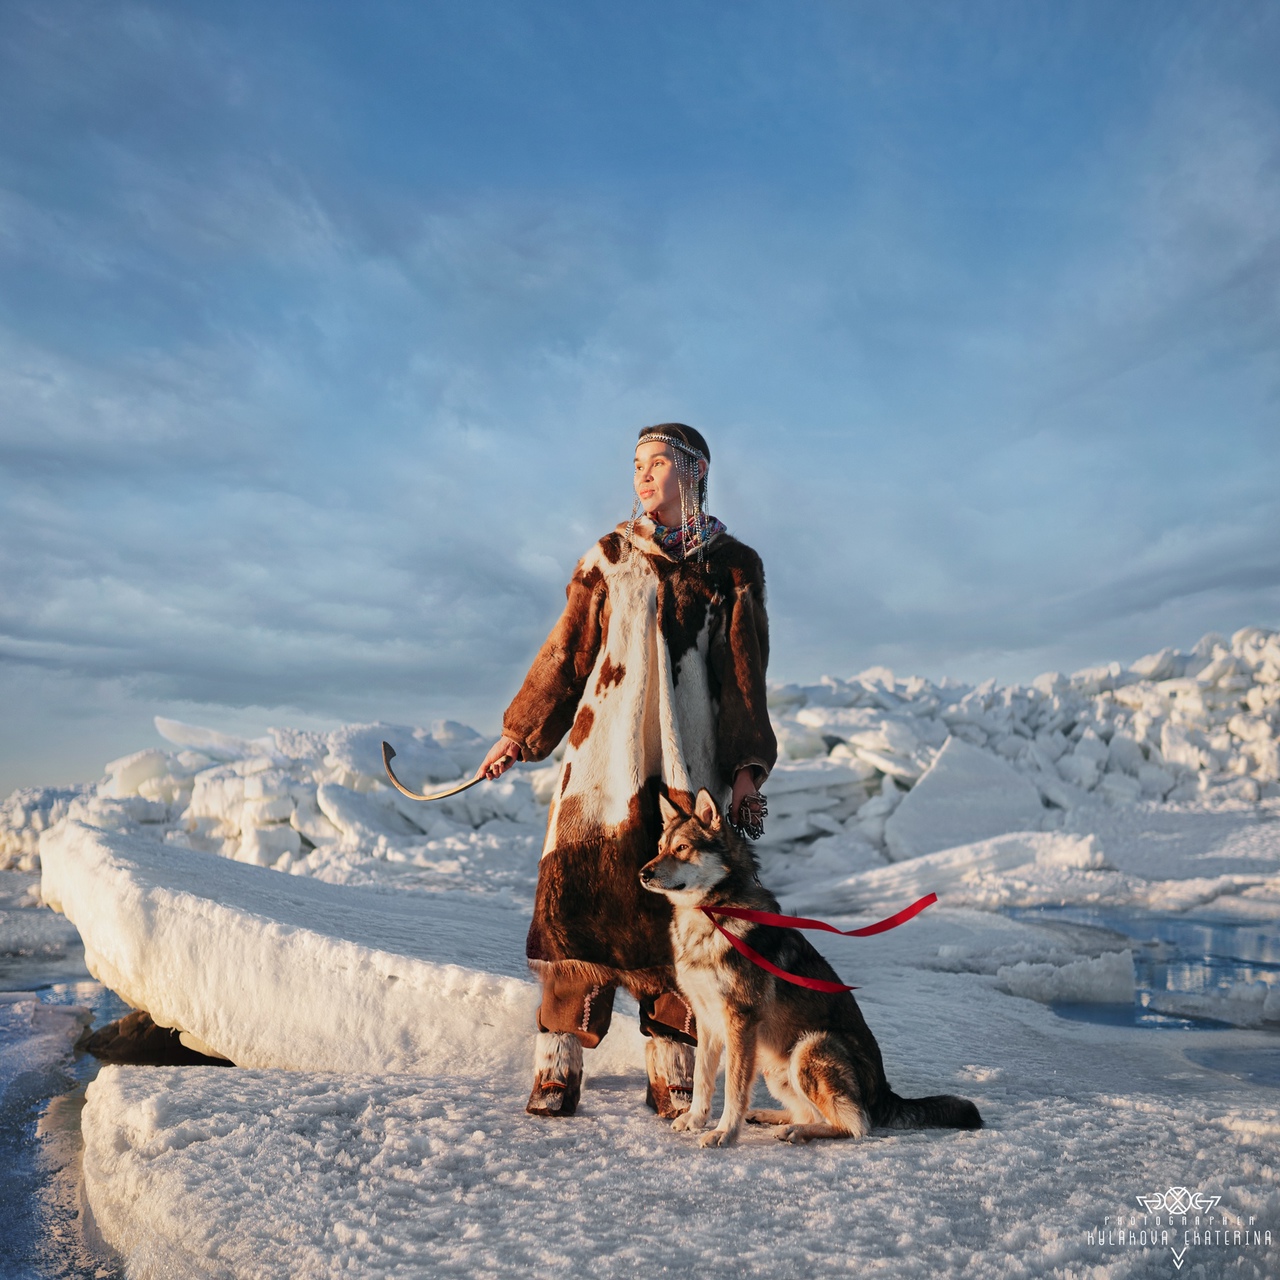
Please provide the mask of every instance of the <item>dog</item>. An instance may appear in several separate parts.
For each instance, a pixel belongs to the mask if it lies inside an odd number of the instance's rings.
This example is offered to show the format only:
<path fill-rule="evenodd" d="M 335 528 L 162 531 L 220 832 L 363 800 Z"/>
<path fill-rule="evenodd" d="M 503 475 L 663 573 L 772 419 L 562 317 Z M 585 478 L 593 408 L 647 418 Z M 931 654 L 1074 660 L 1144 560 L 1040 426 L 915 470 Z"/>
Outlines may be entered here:
<path fill-rule="evenodd" d="M 758 879 L 758 863 L 749 845 L 723 820 L 714 798 L 703 788 L 690 815 L 664 796 L 659 799 L 664 825 L 656 856 L 639 871 L 643 887 L 666 896 L 675 907 L 671 929 L 678 983 L 696 1014 L 699 1041 L 691 1107 L 672 1122 L 677 1131 L 706 1130 L 721 1056 L 727 1050 L 724 1110 L 715 1128 L 700 1135 L 700 1146 L 727 1146 L 737 1142 L 743 1122 L 775 1125 L 777 1138 L 790 1142 L 865 1136 L 871 1127 L 979 1129 L 984 1124 L 974 1102 L 947 1094 L 908 1100 L 895 1094 L 887 1081 L 879 1048 L 850 991 L 825 994 L 778 979 L 733 948 L 700 907 L 742 907 L 778 913 L 780 904 Z M 838 983 L 836 973 L 808 940 L 796 930 L 724 919 L 721 923 L 776 966 L 798 976 Z M 749 1110 L 750 1095 L 760 1065 L 769 1090 L 784 1106 L 779 1110 Z"/>

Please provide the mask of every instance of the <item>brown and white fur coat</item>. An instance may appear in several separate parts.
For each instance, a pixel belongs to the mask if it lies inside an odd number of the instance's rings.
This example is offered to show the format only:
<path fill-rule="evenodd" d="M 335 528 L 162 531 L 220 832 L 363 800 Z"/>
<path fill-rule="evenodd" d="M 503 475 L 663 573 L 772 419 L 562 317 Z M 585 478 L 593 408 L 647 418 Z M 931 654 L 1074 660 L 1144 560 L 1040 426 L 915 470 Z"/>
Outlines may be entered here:
<path fill-rule="evenodd" d="M 673 935 L 676 970 L 681 991 L 692 1004 L 700 1031 L 691 1108 L 673 1121 L 675 1129 L 697 1131 L 706 1128 L 721 1054 L 726 1053 L 725 1104 L 716 1128 L 700 1137 L 701 1146 L 735 1143 L 743 1120 L 780 1126 L 776 1135 L 788 1141 L 865 1136 L 871 1126 L 981 1128 L 982 1120 L 972 1101 L 948 1095 L 903 1100 L 889 1087 L 878 1046 L 851 993 L 814 991 L 780 980 L 732 947 L 701 908 L 725 906 L 779 913 L 779 903 L 759 881 L 754 853 L 722 820 L 712 795 L 702 790 L 692 814 L 662 799 L 661 806 L 666 823 L 656 858 L 639 872 L 644 887 L 674 903 Z M 807 978 L 838 983 L 836 974 L 810 942 L 796 930 L 725 919 L 722 923 L 778 969 Z M 779 1111 L 748 1111 L 751 1090 L 760 1067 L 771 1093 L 784 1105 Z"/>
<path fill-rule="evenodd" d="M 753 767 L 760 782 L 776 762 L 776 743 L 765 703 L 768 636 L 762 563 L 753 550 L 724 532 L 707 543 L 704 561 L 672 559 L 651 537 L 652 525 L 637 521 L 628 544 L 625 524 L 599 540 L 580 561 L 567 588 L 567 605 L 504 716 L 503 732 L 520 746 L 523 760 L 544 760 L 568 732 L 568 742 L 550 811 L 527 950 L 532 967 L 546 976 L 553 971 L 603 985 L 621 983 L 640 996 L 673 988 L 669 903 L 641 889 L 638 870 L 655 855 L 662 822 L 657 802 L 662 795 L 688 806 L 703 787 L 725 802 L 738 768 Z"/>

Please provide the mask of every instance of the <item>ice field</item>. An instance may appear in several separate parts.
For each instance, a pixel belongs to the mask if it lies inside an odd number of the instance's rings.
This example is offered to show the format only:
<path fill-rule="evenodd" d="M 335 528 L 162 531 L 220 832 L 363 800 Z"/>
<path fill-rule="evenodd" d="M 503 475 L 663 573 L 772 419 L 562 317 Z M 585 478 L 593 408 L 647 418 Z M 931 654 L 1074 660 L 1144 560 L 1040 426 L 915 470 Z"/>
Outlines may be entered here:
<path fill-rule="evenodd" d="M 644 1109 L 641 1039 L 624 1000 L 603 1047 L 590 1053 L 580 1115 L 560 1124 L 524 1115 L 536 993 L 522 960 L 553 763 L 524 768 L 431 807 L 404 800 L 383 781 L 379 743 L 393 742 L 399 776 L 416 788 L 469 774 L 489 743 L 464 726 L 348 726 L 329 734 L 276 730 L 252 742 L 160 719 L 160 742 L 113 763 L 93 786 L 17 791 L 0 810 L 6 987 L 0 1067 L 5 1116 L 28 1116 L 34 1081 L 77 1070 L 71 1046 L 87 1019 L 115 1016 L 103 988 L 237 1069 L 105 1066 L 88 1087 L 83 1115 L 82 1243 L 108 1274 L 221 1276 L 511 1274 L 1272 1276 L 1279 1273 L 1280 1005 L 1280 635 L 1256 629 L 1024 687 L 940 685 L 879 670 L 770 693 L 783 757 L 765 788 L 771 807 L 761 873 L 788 910 L 823 916 L 847 929 L 936 891 L 940 904 L 891 934 L 819 944 L 856 993 L 899 1093 L 956 1092 L 975 1099 L 988 1126 L 980 1132 L 873 1133 L 866 1141 L 790 1148 L 753 1128 L 735 1149 L 706 1153 Z"/>

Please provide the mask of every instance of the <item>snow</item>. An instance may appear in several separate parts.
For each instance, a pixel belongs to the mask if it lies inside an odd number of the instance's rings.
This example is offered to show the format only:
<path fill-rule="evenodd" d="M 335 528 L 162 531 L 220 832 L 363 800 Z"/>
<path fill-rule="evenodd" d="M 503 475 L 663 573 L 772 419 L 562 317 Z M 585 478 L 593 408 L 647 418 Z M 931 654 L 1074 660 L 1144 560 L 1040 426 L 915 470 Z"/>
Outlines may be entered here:
<path fill-rule="evenodd" d="M 875 1133 L 866 1141 L 791 1148 L 750 1127 L 737 1148 L 710 1154 L 645 1111 L 641 1073 L 590 1074 L 580 1113 L 571 1123 L 525 1117 L 520 1080 L 183 1069 L 106 1068 L 90 1088 L 84 1119 L 86 1192 L 96 1220 L 138 1278 L 179 1274 L 361 1276 L 553 1274 L 759 1276 L 847 1274 L 1124 1277 L 1143 1261 L 1143 1251 L 1090 1244 L 1089 1233 L 1138 1211 L 1134 1197 L 1178 1185 L 1221 1196 L 1231 1211 L 1276 1224 L 1280 1190 L 1273 1154 L 1280 1113 L 1261 1091 L 1191 1063 L 1198 1046 L 1257 1043 L 1257 1032 L 1172 1032 L 1149 1036 L 1058 1020 L 1041 1004 L 1008 996 L 972 974 L 919 970 L 909 959 L 922 940 L 903 931 L 845 949 L 867 1018 L 881 1042 L 890 1078 L 902 1092 L 951 1089 L 976 1099 L 988 1124 L 982 1132 Z M 1258 1277 L 1274 1274 L 1274 1251 L 1193 1250 L 1208 1272 Z M 978 913 L 939 913 L 928 940 L 972 947 L 990 932 Z M 999 937 L 1031 940 L 1035 931 L 1001 920 Z"/>
<path fill-rule="evenodd" d="M 101 1233 L 125 1258 L 129 1276 L 564 1273 L 996 1275 L 1170 1274 L 1166 1256 L 1088 1241 L 1088 1232 L 1138 1212 L 1135 1196 L 1185 1184 L 1276 1232 L 1280 1197 L 1272 1150 L 1280 1125 L 1273 1075 L 1280 1004 L 1276 965 L 1242 969 L 1213 988 L 1152 990 L 1150 1008 L 1229 1023 L 1154 1031 L 1058 1017 L 1054 1005 L 1133 1005 L 1139 953 L 1129 939 L 1087 913 L 1148 913 L 1166 920 L 1255 921 L 1261 936 L 1280 916 L 1280 634 L 1250 627 L 1232 636 L 1019 686 L 939 684 L 883 669 L 769 690 L 783 756 L 771 777 L 761 876 L 788 909 L 853 927 L 936 891 L 940 902 L 903 929 L 861 941 L 823 938 L 822 949 L 857 994 L 899 1092 L 971 1095 L 989 1123 L 981 1133 L 874 1134 L 865 1142 L 788 1149 L 754 1128 L 735 1151 L 704 1153 L 644 1110 L 641 1041 L 626 998 L 601 1049 L 590 1052 L 580 1117 L 562 1125 L 523 1115 L 536 995 L 522 948 L 556 763 L 522 767 L 439 805 L 406 801 L 382 777 L 381 740 L 393 742 L 399 776 L 415 788 L 471 774 L 488 741 L 464 725 L 353 725 L 328 733 L 277 728 L 254 740 L 158 719 L 162 741 L 109 764 L 101 782 L 82 788 L 25 788 L 0 806 L 0 863 L 42 870 L 43 897 L 67 918 L 0 906 L 4 946 L 57 957 L 77 928 L 90 970 L 135 1006 L 238 1064 L 237 1071 L 108 1067 L 90 1087 L 84 1116 L 86 1196 Z M 1194 1252 L 1185 1274 L 1274 1275 L 1273 1251 Z M 11 1000 L 27 1041 L 46 1034 Z M 68 1023 L 41 1050 L 66 1054 Z M 1070 906 L 1078 920 L 1038 914 Z"/>
<path fill-rule="evenodd" d="M 997 969 L 996 976 L 999 983 L 1012 994 L 1049 1004 L 1057 1001 L 1111 1004 L 1132 1004 L 1135 990 L 1135 970 L 1132 950 L 1105 953 L 1097 958 L 1077 960 L 1064 965 L 1043 963 L 1033 964 L 1024 961 Z"/>
<path fill-rule="evenodd" d="M 1039 830 L 1045 812 L 1037 788 L 1000 758 L 953 736 L 948 738 L 933 763 L 886 821 L 885 838 L 889 855 L 897 861 L 1013 832 Z"/>
<path fill-rule="evenodd" d="M 835 834 L 896 859 L 1019 830 L 1052 829 L 1095 803 L 1143 811 L 1160 803 L 1206 807 L 1256 804 L 1280 796 L 1280 632 L 1245 627 L 1231 638 L 1207 635 L 1189 653 L 1167 648 L 1124 667 L 1115 661 L 1065 677 L 1049 672 L 1028 686 L 938 684 L 876 667 L 849 678 L 826 677 L 815 685 L 773 685 L 769 700 L 783 755 L 768 784 L 771 813 L 763 848 L 780 854 Z M 488 742 L 468 726 L 442 720 L 429 728 L 386 724 L 350 725 L 326 734 L 279 728 L 252 740 L 157 717 L 156 728 L 170 749 L 151 746 L 109 764 L 102 782 L 80 789 L 27 788 L 0 805 L 0 866 L 36 867 L 39 834 L 67 817 L 127 830 L 150 825 L 176 844 L 327 879 L 379 878 L 370 860 L 434 861 L 423 845 L 467 855 L 468 834 L 488 829 L 505 848 L 519 833 L 538 841 L 556 767 L 519 767 L 501 781 L 427 809 L 399 797 L 382 774 L 381 741 L 395 746 L 397 772 L 412 788 L 433 785 L 471 773 Z M 497 846 L 483 840 L 472 847 L 490 859 Z M 965 777 L 982 793 L 966 805 Z"/>
<path fill-rule="evenodd" d="M 292 1055 L 276 1063 L 306 1070 L 106 1068 L 90 1088 L 83 1120 L 85 1193 L 98 1228 L 137 1277 L 196 1273 L 231 1276 L 477 1274 L 649 1271 L 655 1258 L 673 1274 L 770 1275 L 875 1270 L 891 1275 L 1132 1275 L 1142 1252 L 1098 1245 L 1096 1231 L 1135 1210 L 1134 1196 L 1184 1184 L 1274 1224 L 1280 1196 L 1271 1150 L 1280 1120 L 1273 1093 L 1230 1076 L 1230 1056 L 1274 1042 L 1262 1031 L 1138 1033 L 1055 1018 L 1048 1001 L 1117 999 L 1133 988 L 1133 957 L 1093 931 L 1045 927 L 990 913 L 993 902 L 1110 898 L 1121 884 L 1142 903 L 1273 887 L 1280 856 L 1268 824 L 1243 811 L 1204 812 L 1191 830 L 1170 811 L 1149 848 L 1141 813 L 1097 804 L 1105 833 L 1020 832 L 890 865 L 862 843 L 869 866 L 814 894 L 830 918 L 859 923 L 932 887 L 943 900 L 906 928 L 871 939 L 823 942 L 836 968 L 854 982 L 895 1086 L 907 1094 L 949 1090 L 975 1098 L 989 1125 L 981 1133 L 876 1133 L 866 1142 L 791 1149 L 753 1128 L 738 1149 L 709 1157 L 646 1111 L 635 1022 L 619 1016 L 602 1050 L 589 1053 L 582 1111 L 570 1124 L 524 1116 L 532 988 L 517 976 L 524 911 L 476 865 L 466 889 L 433 890 L 420 883 L 342 887 L 191 852 L 140 835 L 67 823 L 44 837 L 46 896 L 113 939 L 127 907 L 167 949 L 139 962 L 140 977 L 186 963 L 176 985 L 196 984 L 224 946 L 258 976 L 261 1004 L 222 987 L 233 967 L 197 990 L 209 1006 L 234 997 L 233 1015 L 252 1023 L 255 1042 L 287 1047 L 333 1036 L 323 1005 L 375 1002 L 379 1019 L 398 1016 L 383 997 L 387 957 L 402 968 L 450 961 L 524 989 L 522 1007 L 466 1005 L 431 1024 L 444 1043 L 369 1069 L 381 1032 L 350 1036 L 328 1070 Z M 1261 1249 L 1199 1254 L 1214 1275 L 1223 1257 L 1243 1276 L 1271 1275 L 1273 1255 Z M 271 1026 L 297 998 L 311 1001 L 301 1025 L 286 1033 Z M 812 852 L 854 837 L 833 835 L 803 847 L 809 867 L 839 860 Z M 1145 879 L 1139 872 L 1160 860 L 1181 879 Z M 290 946 L 310 984 L 289 985 Z M 401 1008 L 396 1034 L 411 1037 L 416 1019 Z M 359 996 L 343 996 L 348 971 L 360 973 Z"/>
<path fill-rule="evenodd" d="M 1038 883 L 1051 883 L 1050 898 L 1057 900 L 1064 870 L 1101 868 L 1104 861 L 1090 837 L 1053 833 L 1028 832 L 1013 834 L 924 855 L 899 863 L 871 867 L 830 881 L 805 885 L 783 896 L 784 905 L 794 910 L 822 905 L 829 911 L 880 909 L 893 903 L 903 904 L 932 891 L 946 905 L 978 905 L 993 909 L 1013 902 L 993 904 L 989 896 L 1016 883 L 1025 886 Z M 1016 881 L 1006 873 L 1021 871 Z M 1030 905 L 1021 899 L 1016 905 Z"/>
<path fill-rule="evenodd" d="M 513 904 L 461 893 L 393 894 L 290 877 L 139 837 L 68 822 L 44 838 L 43 899 L 75 923 L 83 939 L 88 971 L 132 1005 L 238 1065 L 320 1070 L 508 1073 L 525 1067 L 531 1053 L 537 990 L 525 973 L 522 951 L 528 916 Z M 626 1031 L 608 1044 L 622 1066 L 640 1058 Z"/>

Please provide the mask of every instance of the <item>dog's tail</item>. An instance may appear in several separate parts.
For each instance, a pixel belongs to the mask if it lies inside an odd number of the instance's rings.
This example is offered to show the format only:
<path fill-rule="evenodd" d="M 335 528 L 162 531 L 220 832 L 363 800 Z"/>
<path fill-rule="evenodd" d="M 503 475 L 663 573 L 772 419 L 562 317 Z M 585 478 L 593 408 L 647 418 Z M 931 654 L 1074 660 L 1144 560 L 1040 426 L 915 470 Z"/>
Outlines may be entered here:
<path fill-rule="evenodd" d="M 872 1118 L 874 1126 L 893 1128 L 915 1128 L 934 1127 L 964 1129 L 980 1129 L 984 1122 L 973 1101 L 952 1095 L 937 1095 L 905 1100 L 888 1089 Z"/>

